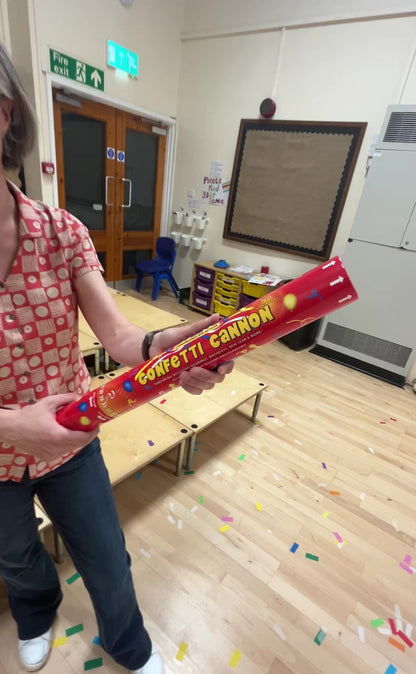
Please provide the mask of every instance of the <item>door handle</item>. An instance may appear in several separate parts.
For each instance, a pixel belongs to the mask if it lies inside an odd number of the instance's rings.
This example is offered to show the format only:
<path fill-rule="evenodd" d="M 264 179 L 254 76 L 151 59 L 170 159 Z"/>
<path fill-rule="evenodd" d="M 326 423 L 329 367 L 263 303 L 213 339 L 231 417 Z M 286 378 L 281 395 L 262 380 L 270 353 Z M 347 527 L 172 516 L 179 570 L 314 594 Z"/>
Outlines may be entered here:
<path fill-rule="evenodd" d="M 129 208 L 131 207 L 132 193 L 132 183 L 131 179 L 122 178 L 122 180 L 124 183 L 128 183 L 129 187 L 129 191 L 128 202 L 127 204 L 122 204 L 122 208 Z"/>
<path fill-rule="evenodd" d="M 105 205 L 108 206 L 114 206 L 114 203 L 112 203 L 108 202 L 108 183 L 109 179 L 115 179 L 114 176 L 105 176 Z"/>

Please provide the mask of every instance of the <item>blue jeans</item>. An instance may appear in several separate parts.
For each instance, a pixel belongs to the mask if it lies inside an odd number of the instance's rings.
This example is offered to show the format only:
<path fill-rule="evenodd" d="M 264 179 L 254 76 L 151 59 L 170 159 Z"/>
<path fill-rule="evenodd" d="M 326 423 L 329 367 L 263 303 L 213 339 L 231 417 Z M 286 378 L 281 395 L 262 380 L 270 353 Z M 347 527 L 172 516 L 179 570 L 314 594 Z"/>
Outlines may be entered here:
<path fill-rule="evenodd" d="M 128 669 L 138 669 L 146 663 L 151 654 L 151 641 L 145 628 L 137 602 L 130 569 L 130 557 L 127 552 L 114 501 L 112 489 L 102 455 L 99 441 L 97 438 L 68 462 L 42 477 L 30 480 L 27 470 L 21 483 L 10 481 L 0 482 L 0 573 L 6 585 L 11 610 L 18 627 L 19 639 L 35 638 L 50 628 L 62 598 L 59 580 L 54 564 L 39 538 L 32 497 L 36 494 L 61 536 L 77 570 L 81 575 L 92 600 L 97 620 L 101 644 L 117 663 Z"/>

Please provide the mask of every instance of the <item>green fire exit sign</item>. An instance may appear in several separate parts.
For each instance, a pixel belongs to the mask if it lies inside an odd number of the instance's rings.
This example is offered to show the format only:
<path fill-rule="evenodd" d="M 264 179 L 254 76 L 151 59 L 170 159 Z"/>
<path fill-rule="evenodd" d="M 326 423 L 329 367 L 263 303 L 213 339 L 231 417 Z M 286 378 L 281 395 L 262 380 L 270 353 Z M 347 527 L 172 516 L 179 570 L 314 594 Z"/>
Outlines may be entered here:
<path fill-rule="evenodd" d="M 85 62 L 70 56 L 54 49 L 49 49 L 50 63 L 51 72 L 102 91 L 104 90 L 104 71 L 93 66 Z"/>
<path fill-rule="evenodd" d="M 110 40 L 108 40 L 107 47 L 107 63 L 109 66 L 126 73 L 133 77 L 138 78 L 139 59 L 137 54 L 125 48 Z"/>

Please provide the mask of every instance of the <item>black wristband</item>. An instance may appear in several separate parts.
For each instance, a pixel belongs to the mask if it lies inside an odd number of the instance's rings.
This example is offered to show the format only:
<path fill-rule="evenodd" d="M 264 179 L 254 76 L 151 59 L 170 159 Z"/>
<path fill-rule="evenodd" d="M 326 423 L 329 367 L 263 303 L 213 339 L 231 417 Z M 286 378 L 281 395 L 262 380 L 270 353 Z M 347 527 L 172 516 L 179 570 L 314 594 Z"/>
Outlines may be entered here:
<path fill-rule="evenodd" d="M 153 341 L 154 336 L 158 333 L 162 331 L 160 330 L 155 330 L 145 334 L 144 338 L 142 342 L 142 356 L 144 361 L 146 361 L 150 359 L 150 348 Z"/>

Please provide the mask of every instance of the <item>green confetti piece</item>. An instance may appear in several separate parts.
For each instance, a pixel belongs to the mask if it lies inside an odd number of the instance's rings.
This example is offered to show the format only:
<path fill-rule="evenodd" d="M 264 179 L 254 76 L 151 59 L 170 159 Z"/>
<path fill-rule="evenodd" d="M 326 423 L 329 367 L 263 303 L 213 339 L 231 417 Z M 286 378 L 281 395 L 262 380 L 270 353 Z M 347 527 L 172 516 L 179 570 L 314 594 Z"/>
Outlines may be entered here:
<path fill-rule="evenodd" d="M 382 626 L 384 624 L 384 620 L 380 618 L 378 618 L 371 621 L 371 625 L 375 628 Z"/>
<path fill-rule="evenodd" d="M 200 496 L 199 499 L 199 503 L 202 504 L 204 503 L 204 496 Z"/>
<path fill-rule="evenodd" d="M 103 659 L 101 658 L 97 658 L 85 662 L 84 665 L 84 671 L 88 671 L 103 666 Z"/>
<path fill-rule="evenodd" d="M 305 557 L 311 560 L 315 561 L 319 561 L 319 557 L 315 555 L 313 555 L 309 553 L 305 553 Z"/>
<path fill-rule="evenodd" d="M 78 572 L 74 574 L 74 575 L 67 579 L 67 584 L 70 585 L 75 582 L 79 577 L 80 579 L 80 573 Z"/>
<path fill-rule="evenodd" d="M 327 635 L 325 631 L 321 629 L 320 629 L 314 639 L 314 642 L 318 645 L 320 646 Z"/>
<path fill-rule="evenodd" d="M 246 455 L 245 454 L 241 454 L 239 458 L 237 459 L 240 461 L 244 460 Z"/>
<path fill-rule="evenodd" d="M 192 470 L 187 470 L 189 471 L 184 471 L 185 476 L 186 475 L 190 475 L 194 474 L 194 471 Z"/>
<path fill-rule="evenodd" d="M 72 635 L 82 631 L 84 630 L 83 624 L 79 624 L 77 625 L 76 625 L 67 629 L 66 630 L 65 632 L 67 637 L 72 636 Z"/>

